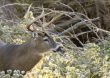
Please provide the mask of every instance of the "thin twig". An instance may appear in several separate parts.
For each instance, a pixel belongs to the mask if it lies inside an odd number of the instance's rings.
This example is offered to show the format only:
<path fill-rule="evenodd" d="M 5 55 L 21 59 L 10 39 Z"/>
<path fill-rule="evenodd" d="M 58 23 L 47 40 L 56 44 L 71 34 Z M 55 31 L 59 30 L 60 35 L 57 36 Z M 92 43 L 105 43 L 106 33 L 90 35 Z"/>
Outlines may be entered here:
<path fill-rule="evenodd" d="M 16 5 L 23 6 L 29 6 L 29 4 L 24 3 L 26 4 L 18 3 L 14 3 L 10 4 L 7 4 L 0 7 L 0 9 L 4 8 L 4 7 Z"/>

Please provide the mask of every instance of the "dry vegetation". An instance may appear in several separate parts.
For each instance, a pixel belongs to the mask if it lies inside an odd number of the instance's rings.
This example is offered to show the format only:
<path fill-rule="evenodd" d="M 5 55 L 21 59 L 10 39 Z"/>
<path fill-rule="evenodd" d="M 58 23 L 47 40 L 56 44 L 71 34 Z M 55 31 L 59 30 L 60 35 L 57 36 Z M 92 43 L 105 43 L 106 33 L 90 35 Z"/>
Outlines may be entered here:
<path fill-rule="evenodd" d="M 110 1 L 108 0 L 54 0 L 56 1 L 51 0 L 47 0 L 40 2 L 41 1 L 36 2 L 37 4 L 41 3 L 44 5 L 39 5 L 31 4 L 34 0 L 27 2 L 21 3 L 24 1 L 20 0 L 15 0 L 19 3 L 13 3 L 14 1 L 12 0 L 12 3 L 4 5 L 0 7 L 0 9 L 7 8 L 10 6 L 17 6 L 13 9 L 16 9 L 17 14 L 16 19 L 14 18 L 7 19 L 3 17 L 0 21 L 0 37 L 4 42 L 20 44 L 30 37 L 30 33 L 26 30 L 26 26 L 30 24 L 35 27 L 39 30 L 43 30 L 51 34 L 57 42 L 63 45 L 65 52 L 63 55 L 58 53 L 49 52 L 45 54 L 44 55 L 43 59 L 30 71 L 23 77 L 28 78 L 110 78 L 110 36 L 109 38 L 110 32 L 110 25 L 109 23 L 110 19 L 110 15 L 109 11 L 110 7 Z M 22 78 L 23 76 L 24 71 L 20 71 L 16 70 L 15 71 L 12 78 Z M 0 78 L 10 78 L 10 74 L 11 70 L 8 70 L 9 74 L 5 74 L 5 72 L 1 72 L 0 74 Z M 19 14 L 20 12 L 24 13 L 24 15 Z M 12 11 L 12 12 L 16 14 L 16 13 Z M 15 20 L 13 23 L 13 19 Z"/>

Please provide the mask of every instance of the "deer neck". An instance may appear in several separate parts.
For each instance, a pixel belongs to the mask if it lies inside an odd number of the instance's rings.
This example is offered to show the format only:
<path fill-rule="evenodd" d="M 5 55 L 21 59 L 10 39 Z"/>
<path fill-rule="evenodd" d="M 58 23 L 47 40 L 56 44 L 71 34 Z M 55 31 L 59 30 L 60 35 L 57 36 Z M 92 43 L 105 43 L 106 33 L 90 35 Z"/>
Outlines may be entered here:
<path fill-rule="evenodd" d="M 22 69 L 23 69 L 27 71 L 28 70 L 29 70 L 41 60 L 42 56 L 43 55 L 36 50 L 38 49 L 35 49 L 35 45 L 32 41 L 32 44 L 31 41 L 29 43 L 29 41 L 22 44 L 19 46 L 17 51 L 20 51 L 16 53 L 19 53 L 17 54 L 16 59 L 13 64 L 15 64 L 15 65 L 19 63 L 20 65 L 24 65 L 27 64 L 29 65 L 27 65 L 24 67 L 22 68 L 22 66 L 19 68 Z M 26 67 L 26 66 L 28 66 L 30 67 Z M 24 60 L 26 61 L 23 61 Z"/>

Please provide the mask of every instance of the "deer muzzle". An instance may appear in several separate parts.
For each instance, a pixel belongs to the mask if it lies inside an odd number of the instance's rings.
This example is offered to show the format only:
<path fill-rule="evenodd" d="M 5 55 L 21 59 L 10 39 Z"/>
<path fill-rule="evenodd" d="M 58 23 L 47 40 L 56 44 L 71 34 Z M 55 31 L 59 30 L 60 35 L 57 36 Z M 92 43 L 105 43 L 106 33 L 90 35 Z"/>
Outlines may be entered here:
<path fill-rule="evenodd" d="M 56 48 L 52 49 L 53 52 L 59 52 L 63 54 L 65 51 L 64 51 L 62 46 L 58 45 L 57 44 Z"/>

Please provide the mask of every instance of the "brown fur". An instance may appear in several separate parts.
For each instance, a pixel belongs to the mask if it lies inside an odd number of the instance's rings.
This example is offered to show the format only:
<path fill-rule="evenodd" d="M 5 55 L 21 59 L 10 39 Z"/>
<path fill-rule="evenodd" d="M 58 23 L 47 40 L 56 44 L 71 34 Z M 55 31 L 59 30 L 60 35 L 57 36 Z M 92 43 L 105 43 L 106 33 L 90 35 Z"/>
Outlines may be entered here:
<path fill-rule="evenodd" d="M 6 70 L 10 69 L 15 70 L 15 69 L 27 71 L 31 70 L 39 61 L 42 57 L 42 53 L 46 52 L 50 50 L 52 49 L 50 48 L 54 48 L 56 47 L 56 43 L 52 40 L 54 39 L 49 38 L 49 42 L 47 42 L 43 41 L 43 37 L 39 36 L 41 37 L 37 37 L 35 41 L 33 38 L 32 38 L 24 43 L 20 45 L 10 44 L 9 45 L 7 44 L 3 45 L 5 44 L 0 44 L 1 45 L 0 48 L 0 70 Z M 55 46 L 52 46 L 53 45 Z"/>

